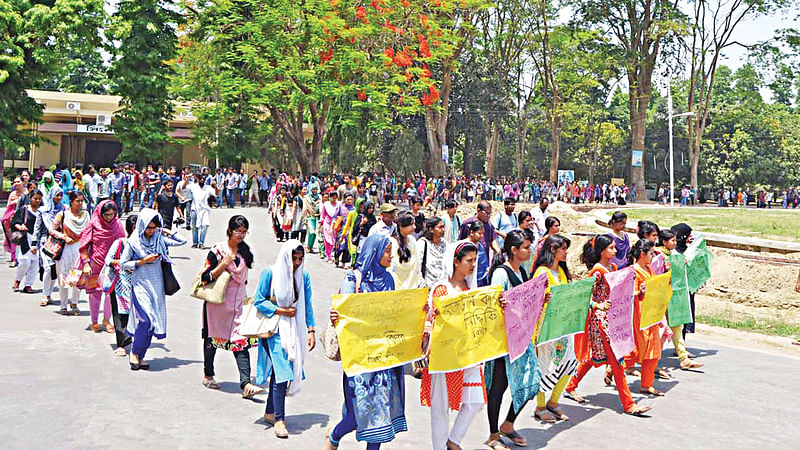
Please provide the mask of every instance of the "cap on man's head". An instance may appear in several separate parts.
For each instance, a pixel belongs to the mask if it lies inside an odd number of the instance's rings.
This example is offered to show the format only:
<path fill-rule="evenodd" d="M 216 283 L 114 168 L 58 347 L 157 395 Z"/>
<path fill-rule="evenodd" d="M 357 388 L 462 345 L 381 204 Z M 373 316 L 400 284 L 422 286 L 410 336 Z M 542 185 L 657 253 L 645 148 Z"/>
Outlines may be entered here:
<path fill-rule="evenodd" d="M 386 213 L 391 213 L 397 211 L 397 206 L 393 204 L 389 203 L 383 203 L 380 208 L 380 212 L 381 214 Z"/>

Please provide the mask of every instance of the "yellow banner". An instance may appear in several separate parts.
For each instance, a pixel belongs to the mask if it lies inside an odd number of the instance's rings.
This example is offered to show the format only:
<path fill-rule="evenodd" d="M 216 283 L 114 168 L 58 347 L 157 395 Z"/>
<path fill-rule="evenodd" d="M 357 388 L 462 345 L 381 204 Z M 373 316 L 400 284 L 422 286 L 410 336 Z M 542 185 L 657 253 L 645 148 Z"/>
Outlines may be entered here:
<path fill-rule="evenodd" d="M 642 313 L 640 329 L 646 329 L 656 324 L 662 320 L 672 297 L 671 276 L 671 270 L 661 275 L 650 277 L 646 279 L 646 290 L 644 299 L 642 303 Z"/>
<path fill-rule="evenodd" d="M 333 308 L 338 312 L 339 318 L 336 327 L 344 372 L 349 376 L 400 366 L 423 357 L 422 348 L 422 338 L 426 316 L 423 310 L 428 298 L 428 288 L 419 289 L 357 294 L 337 294 L 332 297 Z"/>
<path fill-rule="evenodd" d="M 440 311 L 435 320 L 431 338 L 429 371 L 434 373 L 456 371 L 482 362 L 500 357 L 508 353 L 504 314 L 498 303 L 502 288 L 498 286 L 488 286 L 451 296 L 442 297 L 434 299 L 434 306 Z"/>

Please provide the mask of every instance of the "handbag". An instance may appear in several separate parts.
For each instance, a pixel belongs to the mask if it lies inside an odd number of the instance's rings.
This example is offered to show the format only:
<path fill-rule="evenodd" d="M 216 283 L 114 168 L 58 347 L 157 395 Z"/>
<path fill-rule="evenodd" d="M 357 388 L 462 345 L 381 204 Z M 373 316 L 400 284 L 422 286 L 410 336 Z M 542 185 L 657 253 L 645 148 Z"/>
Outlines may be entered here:
<path fill-rule="evenodd" d="M 103 292 L 107 293 L 113 291 L 116 285 L 117 277 L 116 270 L 110 265 L 105 265 L 101 271 L 98 277 L 98 283 L 101 288 Z M 118 246 L 117 250 L 113 259 L 119 260 L 123 246 L 122 241 Z"/>
<path fill-rule="evenodd" d="M 49 234 L 42 249 L 42 253 L 49 257 L 54 261 L 58 261 L 61 258 L 65 244 L 65 240 L 56 238 Z M 63 212 L 61 221 L 63 227 Z"/>
<path fill-rule="evenodd" d="M 268 318 L 255 307 L 253 297 L 248 297 L 245 301 L 242 309 L 241 322 L 238 333 L 245 337 L 252 338 L 268 338 L 274 336 L 278 331 L 280 316 L 275 314 Z M 274 297 L 270 299 L 274 301 Z"/>
<path fill-rule="evenodd" d="M 11 235 L 10 242 L 16 245 L 21 245 L 24 240 L 25 240 L 26 236 L 26 232 L 25 232 L 17 230 L 11 232 Z"/>
<path fill-rule="evenodd" d="M 180 286 L 173 272 L 171 264 L 167 262 L 162 260 L 161 265 L 163 280 L 164 289 L 165 295 L 172 295 L 176 293 L 180 290 Z"/>
<path fill-rule="evenodd" d="M 194 278 L 191 291 L 190 296 L 214 304 L 221 304 L 225 302 L 225 293 L 231 278 L 230 273 L 226 270 L 216 279 L 209 283 L 203 283 L 201 278 L 202 276 L 202 272 Z"/>
<path fill-rule="evenodd" d="M 341 361 L 341 357 L 337 333 L 333 324 L 329 323 L 323 333 L 323 337 L 322 342 L 326 357 L 333 361 Z M 359 293 L 360 290 L 361 274 L 358 270 L 354 270 L 353 272 L 356 278 L 355 289 L 355 293 Z"/>

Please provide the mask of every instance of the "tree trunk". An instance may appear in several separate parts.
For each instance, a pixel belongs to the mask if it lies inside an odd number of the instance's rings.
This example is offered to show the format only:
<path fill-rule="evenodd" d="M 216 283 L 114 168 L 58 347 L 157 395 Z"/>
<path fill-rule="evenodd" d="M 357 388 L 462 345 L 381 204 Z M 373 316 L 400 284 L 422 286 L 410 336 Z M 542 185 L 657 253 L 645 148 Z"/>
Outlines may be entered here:
<path fill-rule="evenodd" d="M 649 76 L 641 76 L 635 89 L 631 89 L 629 102 L 630 108 L 631 136 L 631 151 L 637 150 L 642 151 L 642 167 L 631 167 L 631 183 L 642 196 L 645 191 L 645 145 L 646 123 L 646 115 L 650 97 L 650 80 Z"/>
<path fill-rule="evenodd" d="M 552 111 L 546 113 L 551 135 L 551 155 L 549 178 L 549 182 L 556 182 L 559 164 L 560 156 L 561 132 L 562 124 L 562 120 L 560 116 L 554 115 Z"/>
<path fill-rule="evenodd" d="M 428 153 L 425 163 L 425 171 L 428 176 L 440 176 L 444 174 L 445 168 L 442 158 L 442 146 L 446 141 L 446 137 L 445 130 L 447 121 L 446 116 L 442 118 L 443 114 L 431 108 L 427 108 L 425 114 L 426 132 L 428 148 Z"/>
<path fill-rule="evenodd" d="M 496 163 L 499 143 L 500 127 L 500 118 L 487 118 L 485 121 L 485 133 L 486 137 L 485 141 L 486 149 L 486 161 L 485 168 L 486 176 L 493 179 L 496 175 Z"/>

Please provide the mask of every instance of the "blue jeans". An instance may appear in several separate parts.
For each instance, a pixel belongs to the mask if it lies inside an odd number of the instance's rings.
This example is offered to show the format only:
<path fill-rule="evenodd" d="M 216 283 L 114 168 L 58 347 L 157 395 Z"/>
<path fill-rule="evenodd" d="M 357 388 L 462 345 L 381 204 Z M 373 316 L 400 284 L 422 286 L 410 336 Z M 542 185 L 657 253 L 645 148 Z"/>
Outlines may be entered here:
<path fill-rule="evenodd" d="M 276 422 L 285 420 L 285 400 L 288 383 L 289 382 L 275 383 L 275 374 L 274 369 L 269 379 L 268 396 L 266 403 L 265 414 L 274 414 Z M 260 343 L 266 351 L 269 358 L 271 359 L 271 354 L 270 354 L 266 339 L 260 339 Z"/>
<path fill-rule="evenodd" d="M 224 198 L 226 194 L 226 190 L 225 188 L 221 188 L 219 191 L 219 195 L 217 197 L 217 204 L 218 208 L 221 208 L 223 203 L 223 198 Z"/>
<path fill-rule="evenodd" d="M 197 219 L 195 210 L 190 212 L 192 235 L 193 246 L 199 246 L 204 245 L 207 230 L 209 226 L 198 226 L 196 223 L 196 219 Z"/>
<path fill-rule="evenodd" d="M 113 194 L 112 195 L 112 199 L 117 207 L 118 209 L 118 216 L 121 216 L 123 213 L 124 205 L 122 205 L 122 192 L 117 192 Z"/>
<path fill-rule="evenodd" d="M 147 189 L 147 206 L 148 208 L 152 208 L 155 198 L 155 196 L 156 192 L 154 187 L 151 187 Z"/>
<path fill-rule="evenodd" d="M 226 200 L 229 208 L 233 208 L 235 205 L 235 197 L 236 189 L 231 189 L 227 188 L 226 191 Z"/>
<path fill-rule="evenodd" d="M 241 206 L 245 206 L 246 202 L 246 188 L 240 188 L 239 190 L 240 200 Z"/>

